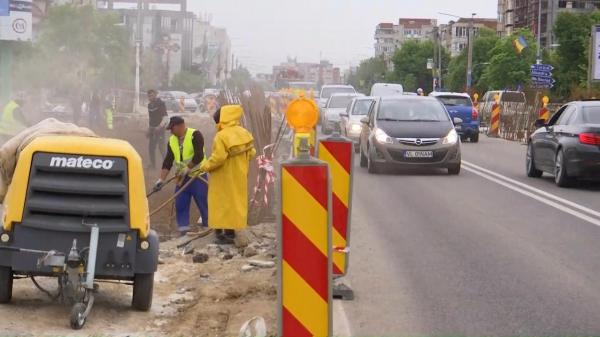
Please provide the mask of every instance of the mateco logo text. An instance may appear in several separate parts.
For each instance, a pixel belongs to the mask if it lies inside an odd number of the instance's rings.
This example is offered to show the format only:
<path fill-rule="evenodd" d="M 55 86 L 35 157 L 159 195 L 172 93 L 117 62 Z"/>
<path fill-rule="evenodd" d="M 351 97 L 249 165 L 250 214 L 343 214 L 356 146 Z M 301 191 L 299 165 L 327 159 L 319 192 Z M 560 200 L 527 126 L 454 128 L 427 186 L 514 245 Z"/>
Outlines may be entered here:
<path fill-rule="evenodd" d="M 72 168 L 95 169 L 111 170 L 114 165 L 114 160 L 93 159 L 81 157 L 76 158 L 74 157 L 66 158 L 68 157 L 52 157 L 50 161 L 50 167 Z"/>

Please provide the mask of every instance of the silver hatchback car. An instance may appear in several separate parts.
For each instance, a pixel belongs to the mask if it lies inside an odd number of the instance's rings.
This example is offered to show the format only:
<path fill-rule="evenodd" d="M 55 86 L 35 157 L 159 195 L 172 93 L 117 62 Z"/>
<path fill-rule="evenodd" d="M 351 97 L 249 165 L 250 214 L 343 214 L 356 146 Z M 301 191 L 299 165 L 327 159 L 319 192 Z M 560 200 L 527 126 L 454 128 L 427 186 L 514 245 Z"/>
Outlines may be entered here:
<path fill-rule="evenodd" d="M 461 157 L 460 140 L 454 126 L 463 123 L 458 117 L 452 121 L 446 109 L 439 101 L 432 97 L 402 96 L 389 97 L 377 98 L 375 104 L 369 115 L 361 120 L 363 126 L 360 141 L 360 166 L 368 168 L 369 173 L 377 173 L 383 166 L 408 167 L 423 167 L 446 168 L 449 174 L 455 175 L 460 173 L 461 165 Z"/>

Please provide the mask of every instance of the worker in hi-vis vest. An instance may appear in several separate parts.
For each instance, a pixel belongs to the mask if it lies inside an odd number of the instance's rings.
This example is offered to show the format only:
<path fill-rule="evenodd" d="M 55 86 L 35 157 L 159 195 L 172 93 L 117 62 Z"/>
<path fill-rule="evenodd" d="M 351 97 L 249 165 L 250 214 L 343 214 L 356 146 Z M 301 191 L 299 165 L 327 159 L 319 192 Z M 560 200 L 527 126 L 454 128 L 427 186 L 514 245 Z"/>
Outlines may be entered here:
<path fill-rule="evenodd" d="M 3 107 L 2 111 L 2 115 L 0 117 L 0 138 L 2 138 L 4 142 L 10 138 L 14 136 L 26 128 L 28 124 L 24 117 L 22 109 L 25 103 L 23 98 L 19 97 L 14 99 L 10 101 Z"/>
<path fill-rule="evenodd" d="M 204 138 L 200 131 L 187 127 L 183 118 L 176 116 L 170 118 L 167 128 L 172 134 L 168 142 L 167 153 L 164 160 L 160 177 L 154 186 L 154 190 L 157 191 L 161 189 L 172 167 L 175 166 L 176 170 L 176 175 L 180 177 L 179 181 L 175 190 L 175 194 L 188 183 L 191 170 L 198 168 L 201 162 L 205 159 L 204 142 Z M 193 198 L 200 212 L 203 227 L 209 227 L 207 199 L 208 188 L 207 183 L 199 179 L 195 179 L 181 194 L 176 197 L 175 204 L 178 229 L 181 236 L 186 235 L 190 228 L 190 213 L 191 199 Z M 202 177 L 207 180 L 207 176 L 205 173 Z"/>

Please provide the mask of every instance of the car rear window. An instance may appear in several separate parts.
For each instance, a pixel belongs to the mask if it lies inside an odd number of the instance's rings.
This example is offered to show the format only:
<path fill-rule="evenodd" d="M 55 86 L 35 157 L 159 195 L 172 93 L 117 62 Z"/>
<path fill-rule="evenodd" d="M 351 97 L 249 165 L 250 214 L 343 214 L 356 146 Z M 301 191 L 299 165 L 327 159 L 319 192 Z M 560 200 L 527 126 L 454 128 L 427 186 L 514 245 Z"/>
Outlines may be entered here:
<path fill-rule="evenodd" d="M 583 107 L 583 112 L 582 117 L 583 115 L 583 120 L 585 123 L 594 124 L 600 124 L 600 106 L 596 106 L 598 107 Z"/>
<path fill-rule="evenodd" d="M 440 103 L 435 100 L 413 99 L 404 99 L 400 100 L 383 100 L 380 104 L 377 120 L 410 121 L 429 121 L 433 122 L 446 121 L 450 121 L 446 111 Z"/>
<path fill-rule="evenodd" d="M 363 116 L 368 114 L 373 101 L 371 100 L 358 100 L 355 104 L 354 108 L 352 112 L 352 115 L 361 115 Z"/>
<path fill-rule="evenodd" d="M 329 108 L 347 108 L 347 107 L 354 98 L 354 96 L 332 96 L 329 102 L 328 107 Z"/>
<path fill-rule="evenodd" d="M 335 93 L 353 93 L 357 92 L 352 88 L 348 87 L 347 88 L 341 87 L 336 87 L 332 88 L 323 88 L 322 91 L 321 98 L 329 98 Z"/>
<path fill-rule="evenodd" d="M 444 105 L 449 106 L 472 106 L 472 103 L 470 98 L 462 96 L 452 96 L 448 95 L 450 96 L 437 96 L 436 98 L 440 100 Z"/>

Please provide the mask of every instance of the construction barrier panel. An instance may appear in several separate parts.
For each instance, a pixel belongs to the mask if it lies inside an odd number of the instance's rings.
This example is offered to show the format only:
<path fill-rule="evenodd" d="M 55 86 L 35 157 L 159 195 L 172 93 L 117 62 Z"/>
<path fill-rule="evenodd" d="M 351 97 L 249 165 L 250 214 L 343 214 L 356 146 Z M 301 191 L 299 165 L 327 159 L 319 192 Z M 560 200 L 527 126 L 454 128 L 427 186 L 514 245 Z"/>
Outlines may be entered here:
<path fill-rule="evenodd" d="M 498 137 L 499 135 L 500 120 L 501 114 L 501 105 L 498 103 L 494 103 L 492 107 L 491 117 L 490 122 L 490 124 L 488 132 L 488 136 Z"/>
<path fill-rule="evenodd" d="M 279 250 L 279 274 L 280 278 L 279 295 L 279 336 L 286 337 L 320 336 L 332 336 L 332 264 L 331 193 L 329 169 L 326 163 L 308 156 L 307 151 L 298 158 L 285 162 L 281 165 L 280 178 L 281 216 L 278 236 Z"/>
<path fill-rule="evenodd" d="M 318 158 L 328 164 L 331 172 L 332 188 L 332 209 L 333 271 L 334 277 L 344 276 L 348 273 L 350 247 L 349 242 L 351 222 L 351 208 L 353 177 L 353 167 L 354 145 L 352 141 L 348 139 L 336 136 L 319 140 L 318 153 Z"/>

